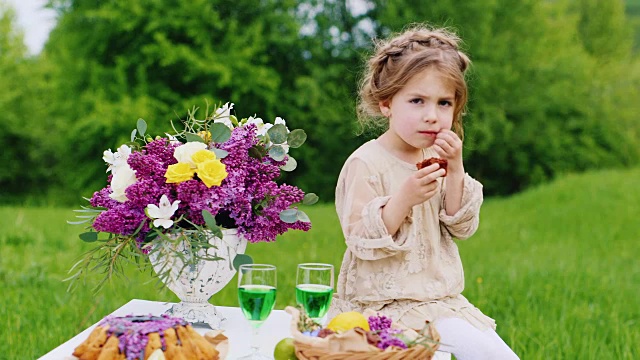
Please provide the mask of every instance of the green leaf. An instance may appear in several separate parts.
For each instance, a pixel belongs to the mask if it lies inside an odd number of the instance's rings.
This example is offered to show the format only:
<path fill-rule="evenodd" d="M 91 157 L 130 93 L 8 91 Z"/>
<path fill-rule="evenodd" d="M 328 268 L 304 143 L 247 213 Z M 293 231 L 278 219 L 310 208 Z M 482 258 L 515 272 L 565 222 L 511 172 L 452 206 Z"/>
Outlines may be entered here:
<path fill-rule="evenodd" d="M 310 219 L 307 214 L 300 210 L 298 210 L 297 213 L 297 220 L 307 223 L 311 222 Z"/>
<path fill-rule="evenodd" d="M 216 224 L 215 217 L 207 210 L 202 210 L 202 214 L 203 218 L 204 219 L 207 226 L 212 227 L 217 227 L 217 222 Z"/>
<path fill-rule="evenodd" d="M 314 193 L 306 193 L 303 199 L 303 204 L 306 205 L 312 205 L 318 202 L 319 201 L 319 197 Z"/>
<path fill-rule="evenodd" d="M 134 142 L 135 138 L 136 138 L 137 130 L 138 129 L 134 129 L 131 133 L 130 140 L 132 142 Z"/>
<path fill-rule="evenodd" d="M 221 229 L 219 228 L 221 227 L 215 226 L 213 227 L 209 226 L 210 229 L 214 236 L 220 239 L 222 239 L 224 235 L 223 234 Z"/>
<path fill-rule="evenodd" d="M 187 142 L 199 142 L 203 143 L 205 142 L 203 138 L 198 135 L 190 133 L 186 133 L 185 135 Z"/>
<path fill-rule="evenodd" d="M 87 220 L 75 221 L 67 221 L 67 224 L 73 225 L 77 225 L 89 222 L 91 220 L 89 219 L 85 219 Z"/>
<path fill-rule="evenodd" d="M 147 130 L 147 123 L 141 118 L 140 117 L 137 121 L 137 129 L 139 134 L 144 137 L 145 134 Z"/>
<path fill-rule="evenodd" d="M 228 152 L 224 150 L 215 148 L 211 149 L 211 151 L 214 152 L 214 153 L 218 159 L 222 159 L 228 156 Z"/>
<path fill-rule="evenodd" d="M 297 217 L 298 210 L 296 209 L 287 209 L 280 212 L 279 217 L 283 222 L 288 223 L 295 223 L 298 219 L 298 215 Z"/>
<path fill-rule="evenodd" d="M 230 139 L 231 135 L 231 129 L 222 123 L 213 123 L 209 129 L 211 136 L 211 140 L 216 143 L 223 143 Z"/>
<path fill-rule="evenodd" d="M 271 141 L 275 144 L 282 144 L 286 142 L 287 140 L 287 130 L 285 125 L 281 124 L 276 124 L 267 131 L 267 133 Z"/>
<path fill-rule="evenodd" d="M 93 242 L 97 241 L 98 237 L 98 233 L 96 232 L 84 232 L 86 233 L 82 233 L 79 235 L 80 239 L 86 242 Z"/>
<path fill-rule="evenodd" d="M 244 254 L 237 254 L 233 260 L 233 266 L 237 271 L 241 265 L 248 264 L 252 264 L 253 260 L 251 256 Z"/>
<path fill-rule="evenodd" d="M 277 161 L 283 161 L 286 155 L 286 153 L 284 149 L 280 146 L 274 146 L 269 149 L 269 156 L 273 159 Z"/>
<path fill-rule="evenodd" d="M 249 156 L 250 156 L 256 159 L 260 160 L 264 157 L 265 153 L 265 152 L 264 148 L 260 146 L 260 147 L 256 145 L 248 149 Z"/>
<path fill-rule="evenodd" d="M 287 138 L 287 143 L 289 144 L 291 148 L 297 148 L 304 144 L 307 138 L 307 136 L 304 130 L 300 129 L 296 129 L 289 133 L 288 137 Z"/>
<path fill-rule="evenodd" d="M 296 169 L 297 167 L 297 162 L 293 157 L 289 156 L 286 163 L 279 168 L 284 171 L 290 172 Z"/>
<path fill-rule="evenodd" d="M 223 235 L 221 230 L 217 224 L 213 215 L 207 210 L 202 210 L 202 215 L 208 228 L 210 229 L 215 236 L 221 239 L 223 238 Z"/>

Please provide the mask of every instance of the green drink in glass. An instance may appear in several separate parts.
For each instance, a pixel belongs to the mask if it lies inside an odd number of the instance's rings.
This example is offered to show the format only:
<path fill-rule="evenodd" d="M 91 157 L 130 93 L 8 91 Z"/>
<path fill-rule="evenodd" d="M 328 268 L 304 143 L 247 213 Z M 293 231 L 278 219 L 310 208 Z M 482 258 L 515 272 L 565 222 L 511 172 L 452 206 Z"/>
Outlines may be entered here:
<path fill-rule="evenodd" d="M 303 306 L 309 317 L 314 318 L 322 318 L 328 311 L 331 301 L 333 293 L 333 288 L 325 285 L 311 284 L 301 284 L 296 286 L 296 301 Z"/>
<path fill-rule="evenodd" d="M 255 322 L 261 322 L 265 321 L 273 309 L 275 304 L 276 292 L 276 288 L 271 286 L 261 285 L 245 285 L 238 288 L 238 296 L 240 307 L 245 317 L 254 325 Z"/>
<path fill-rule="evenodd" d="M 308 316 L 322 324 L 322 319 L 326 314 L 330 306 L 333 293 L 334 275 L 334 265 L 315 263 L 298 264 L 297 272 L 296 289 L 296 300 L 299 305 L 302 305 Z"/>
<path fill-rule="evenodd" d="M 244 264 L 239 267 L 238 274 L 238 297 L 240 309 L 245 317 L 250 322 L 253 332 L 251 348 L 251 353 L 237 360 L 268 360 L 274 358 L 260 353 L 258 337 L 260 327 L 269 316 L 273 309 L 275 304 L 276 294 L 276 267 L 272 265 L 262 264 Z"/>

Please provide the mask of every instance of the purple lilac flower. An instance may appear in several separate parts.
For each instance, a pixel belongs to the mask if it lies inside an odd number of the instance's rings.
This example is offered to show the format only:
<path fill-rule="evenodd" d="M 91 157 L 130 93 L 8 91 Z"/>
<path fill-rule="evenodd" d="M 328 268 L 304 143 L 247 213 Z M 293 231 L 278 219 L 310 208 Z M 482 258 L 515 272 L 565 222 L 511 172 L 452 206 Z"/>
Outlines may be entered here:
<path fill-rule="evenodd" d="M 378 314 L 378 316 L 370 316 L 368 320 L 368 321 L 371 331 L 379 331 L 386 330 L 391 328 L 392 321 L 391 318 Z"/>
<path fill-rule="evenodd" d="M 406 349 L 407 345 L 400 339 L 393 335 L 400 334 L 401 330 L 386 329 L 379 332 L 380 340 L 378 343 L 377 347 L 383 350 L 390 346 L 400 347 L 398 348 Z"/>
<path fill-rule="evenodd" d="M 133 152 L 128 159 L 128 163 L 131 168 L 136 171 L 136 178 L 140 179 L 141 178 L 152 180 L 158 183 L 165 183 L 165 174 L 167 166 L 161 160 L 158 156 L 145 154 L 141 152 Z"/>
<path fill-rule="evenodd" d="M 96 192 L 95 192 L 90 201 L 91 206 L 96 207 L 100 207 L 111 208 L 116 206 L 119 202 L 110 198 L 109 195 L 111 192 L 111 188 L 112 187 L 108 186 Z"/>
<path fill-rule="evenodd" d="M 126 236 L 128 235 L 132 235 L 142 222 L 148 220 L 148 219 L 143 209 L 130 208 L 125 202 L 117 205 L 99 214 L 94 221 L 93 226 L 96 231 L 103 232 L 107 232 Z"/>
<path fill-rule="evenodd" d="M 145 146 L 146 153 L 159 159 L 163 163 L 165 168 L 169 165 L 177 163 L 177 159 L 175 159 L 174 154 L 175 149 L 181 144 L 173 144 L 168 142 L 167 139 L 159 139 L 151 142 Z"/>
<path fill-rule="evenodd" d="M 166 315 L 158 316 L 139 316 L 129 315 L 124 317 L 106 316 L 97 326 L 102 326 L 109 325 L 108 336 L 114 335 L 118 337 L 120 351 L 125 353 L 127 360 L 144 358 L 144 350 L 148 342 L 148 334 L 153 333 L 159 333 L 163 339 L 162 333 L 170 328 L 175 328 L 179 326 L 186 326 L 188 323 L 183 319 Z"/>

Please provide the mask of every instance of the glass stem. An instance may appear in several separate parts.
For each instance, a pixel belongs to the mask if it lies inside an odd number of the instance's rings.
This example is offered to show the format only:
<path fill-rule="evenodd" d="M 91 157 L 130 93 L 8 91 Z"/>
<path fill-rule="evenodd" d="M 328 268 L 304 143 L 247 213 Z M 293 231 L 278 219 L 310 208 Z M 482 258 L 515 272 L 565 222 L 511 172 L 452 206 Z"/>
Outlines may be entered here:
<path fill-rule="evenodd" d="M 251 349 L 251 353 L 256 356 L 259 352 L 259 333 L 260 327 L 259 325 L 255 325 L 253 326 L 252 327 L 252 332 Z"/>

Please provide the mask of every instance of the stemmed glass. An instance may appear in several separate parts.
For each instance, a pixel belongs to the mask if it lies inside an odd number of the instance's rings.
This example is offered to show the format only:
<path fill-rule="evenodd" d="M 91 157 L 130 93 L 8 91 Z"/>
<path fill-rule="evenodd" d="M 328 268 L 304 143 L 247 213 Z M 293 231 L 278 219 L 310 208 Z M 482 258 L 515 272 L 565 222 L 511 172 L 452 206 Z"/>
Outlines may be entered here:
<path fill-rule="evenodd" d="M 245 360 L 264 359 L 271 359 L 273 358 L 259 353 L 259 330 L 264 321 L 266 320 L 274 308 L 276 296 L 276 285 L 277 278 L 276 267 L 272 265 L 260 264 L 245 264 L 240 266 L 238 273 L 238 297 L 240 307 L 244 315 L 249 321 L 253 331 L 252 337 L 251 354 L 250 354 L 239 359 Z"/>
<path fill-rule="evenodd" d="M 308 316 L 323 325 L 323 319 L 327 312 L 331 303 L 333 293 L 334 279 L 334 265 L 317 263 L 304 263 L 298 265 L 297 269 L 296 288 L 296 299 L 297 303 L 303 306 Z"/>

